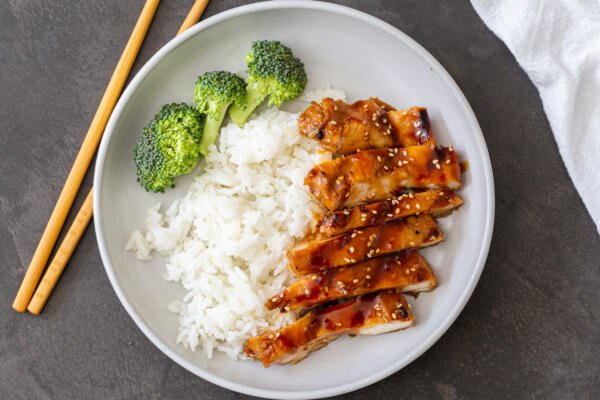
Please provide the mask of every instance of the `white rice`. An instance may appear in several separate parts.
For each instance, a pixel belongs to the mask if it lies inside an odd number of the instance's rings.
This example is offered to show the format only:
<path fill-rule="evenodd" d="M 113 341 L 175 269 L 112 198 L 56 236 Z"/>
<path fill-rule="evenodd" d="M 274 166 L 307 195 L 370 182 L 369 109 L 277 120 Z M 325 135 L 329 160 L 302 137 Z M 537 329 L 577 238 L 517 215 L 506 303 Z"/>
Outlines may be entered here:
<path fill-rule="evenodd" d="M 313 220 L 313 212 L 318 209 L 302 182 L 310 167 L 327 155 L 316 155 L 314 142 L 297 134 L 297 115 L 274 109 L 267 109 L 247 123 L 242 129 L 231 123 L 221 130 L 219 149 L 214 148 L 206 159 L 204 170 L 195 180 L 184 197 L 176 201 L 162 214 L 160 203 L 148 210 L 145 234 L 135 230 L 126 247 L 143 260 L 151 259 L 153 250 L 166 257 L 165 279 L 181 283 L 188 293 L 182 298 L 170 304 L 169 309 L 179 315 L 178 343 L 193 351 L 200 347 L 210 359 L 215 349 L 234 359 L 243 358 L 243 342 L 267 328 L 285 323 L 278 313 L 267 311 L 263 304 L 269 297 L 283 288 L 292 279 L 287 267 L 286 252 L 296 239 L 303 237 Z M 324 92 L 316 92 L 304 98 L 322 99 Z"/>

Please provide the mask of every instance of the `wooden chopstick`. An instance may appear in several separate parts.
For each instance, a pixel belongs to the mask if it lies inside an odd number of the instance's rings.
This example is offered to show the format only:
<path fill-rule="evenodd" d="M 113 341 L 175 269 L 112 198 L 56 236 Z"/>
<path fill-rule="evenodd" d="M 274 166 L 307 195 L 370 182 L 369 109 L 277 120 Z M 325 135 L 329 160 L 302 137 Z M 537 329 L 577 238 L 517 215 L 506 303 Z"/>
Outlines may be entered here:
<path fill-rule="evenodd" d="M 185 19 L 177 33 L 176 36 L 182 33 L 189 28 L 199 21 L 206 8 L 208 4 L 209 0 L 196 0 Z"/>
<path fill-rule="evenodd" d="M 137 21 L 133 31 L 119 60 L 105 92 L 69 174 L 45 229 L 13 303 L 13 308 L 19 312 L 24 312 L 27 307 L 52 250 L 94 155 L 109 118 L 123 88 L 154 15 L 160 0 L 147 0 Z"/>
<path fill-rule="evenodd" d="M 30 313 L 37 315 L 41 312 L 70 258 L 73 252 L 86 229 L 92 217 L 93 190 L 90 190 L 82 206 L 70 227 L 66 235 L 47 269 L 30 302 L 27 309 Z"/>
<path fill-rule="evenodd" d="M 57 282 L 65 268 L 73 252 L 86 229 L 91 219 L 93 212 L 92 189 L 88 194 L 84 202 L 45 273 L 30 302 L 26 309 L 32 314 L 39 315 L 43 309 Z M 178 35 L 196 23 L 201 17 L 207 5 L 209 0 L 196 0 L 194 4 L 183 23 L 177 34 Z"/>

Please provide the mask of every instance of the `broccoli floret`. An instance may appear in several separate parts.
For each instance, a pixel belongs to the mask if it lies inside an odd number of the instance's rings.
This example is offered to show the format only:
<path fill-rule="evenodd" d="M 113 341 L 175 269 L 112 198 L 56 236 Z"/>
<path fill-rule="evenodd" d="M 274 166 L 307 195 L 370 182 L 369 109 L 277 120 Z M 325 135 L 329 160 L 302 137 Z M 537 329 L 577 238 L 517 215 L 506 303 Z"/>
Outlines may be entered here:
<path fill-rule="evenodd" d="M 234 105 L 229 109 L 230 118 L 241 128 L 255 109 L 268 97 L 268 104 L 275 107 L 280 107 L 282 103 L 296 98 L 302 93 L 306 86 L 307 78 L 303 63 L 299 59 L 295 58 L 290 48 L 277 41 L 270 41 L 265 40 L 252 43 L 251 50 L 246 59 L 248 66 L 248 79 L 246 104 L 242 106 Z"/>
<path fill-rule="evenodd" d="M 245 105 L 246 84 L 244 80 L 236 74 L 224 71 L 206 72 L 197 79 L 195 90 L 195 102 L 198 104 L 197 109 L 200 113 L 206 114 L 206 120 L 200 144 L 200 151 L 205 157 L 208 153 L 209 146 L 215 143 L 226 112 L 229 106 L 233 103 L 238 106 Z"/>
<path fill-rule="evenodd" d="M 138 139 L 134 152 L 134 160 L 136 167 L 137 180 L 146 190 L 156 192 L 163 192 L 167 187 L 174 186 L 174 178 L 192 171 L 198 163 L 200 156 L 199 150 L 204 120 L 203 116 L 193 107 L 186 104 L 172 104 L 164 105 L 149 124 L 144 128 L 141 135 Z"/>

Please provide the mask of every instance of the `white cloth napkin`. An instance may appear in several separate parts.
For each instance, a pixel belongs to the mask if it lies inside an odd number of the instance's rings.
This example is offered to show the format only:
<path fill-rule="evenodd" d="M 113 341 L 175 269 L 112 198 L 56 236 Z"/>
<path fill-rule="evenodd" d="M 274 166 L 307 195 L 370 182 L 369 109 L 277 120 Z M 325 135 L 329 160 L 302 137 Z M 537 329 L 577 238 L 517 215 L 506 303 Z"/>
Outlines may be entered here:
<path fill-rule="evenodd" d="M 505 43 L 539 91 L 543 105 L 561 155 L 572 180 L 595 223 L 600 234 L 600 0 L 471 0 L 472 5 L 488 27 Z"/>

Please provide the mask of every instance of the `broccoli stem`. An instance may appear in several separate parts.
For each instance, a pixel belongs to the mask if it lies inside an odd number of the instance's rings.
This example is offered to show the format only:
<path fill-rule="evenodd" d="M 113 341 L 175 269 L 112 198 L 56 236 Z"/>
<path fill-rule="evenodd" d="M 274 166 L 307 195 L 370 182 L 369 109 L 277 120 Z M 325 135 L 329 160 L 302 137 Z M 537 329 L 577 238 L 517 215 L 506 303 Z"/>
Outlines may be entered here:
<path fill-rule="evenodd" d="M 229 103 L 220 108 L 216 113 L 207 115 L 205 124 L 200 143 L 200 152 L 203 156 L 207 156 L 209 152 L 209 146 L 215 143 L 218 137 L 221 125 L 225 116 Z"/>
<path fill-rule="evenodd" d="M 242 129 L 249 117 L 253 112 L 264 100 L 264 96 L 262 95 L 256 90 L 248 86 L 244 106 L 241 107 L 234 103 L 229 109 L 229 114 L 233 122 L 237 124 Z"/>

